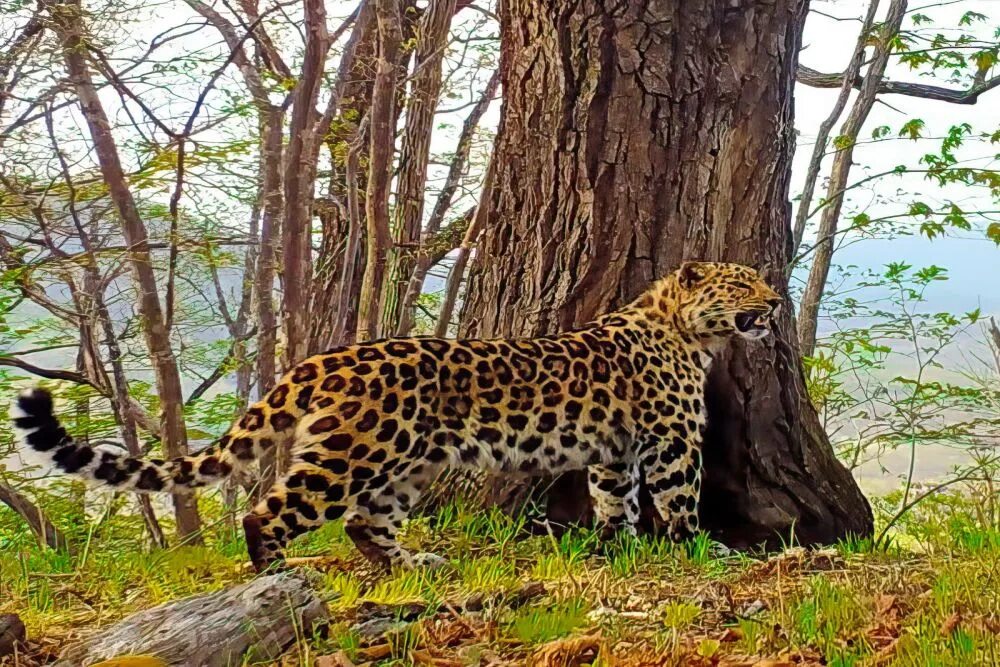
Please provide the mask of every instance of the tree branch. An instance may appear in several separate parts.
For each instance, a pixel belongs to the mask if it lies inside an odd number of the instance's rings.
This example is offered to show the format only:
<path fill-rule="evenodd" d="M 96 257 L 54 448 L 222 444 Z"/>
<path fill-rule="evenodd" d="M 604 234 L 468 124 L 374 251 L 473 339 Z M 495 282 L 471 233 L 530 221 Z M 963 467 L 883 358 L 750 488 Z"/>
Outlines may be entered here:
<path fill-rule="evenodd" d="M 256 327 L 233 340 L 229 349 L 226 355 L 209 376 L 204 379 L 191 393 L 187 399 L 185 404 L 189 404 L 198 400 L 220 379 L 226 374 L 228 364 L 234 357 L 239 344 L 253 338 L 257 333 Z"/>
<path fill-rule="evenodd" d="M 70 552 L 70 543 L 62 533 L 56 528 L 39 507 L 12 487 L 0 480 L 0 500 L 26 521 L 34 533 L 51 548 L 58 551 Z"/>
<path fill-rule="evenodd" d="M 308 35 L 303 56 L 300 74 L 294 90 L 289 129 L 289 138 L 284 167 L 284 204 L 281 227 L 282 259 L 284 290 L 282 302 L 283 326 L 286 342 L 284 365 L 287 369 L 306 356 L 308 341 L 308 313 L 307 286 L 312 279 L 311 232 L 311 217 L 314 189 L 316 164 L 312 158 L 315 145 L 321 140 L 321 133 L 317 123 L 321 114 L 315 108 L 323 78 L 329 42 L 325 5 L 322 0 L 303 0 L 304 24 Z"/>
<path fill-rule="evenodd" d="M 441 305 L 435 329 L 435 335 L 442 338 L 447 336 L 449 326 L 457 301 L 459 290 L 471 250 L 486 222 L 493 191 L 494 173 L 496 169 L 495 161 L 492 157 L 487 167 L 479 200 L 475 209 L 446 283 L 445 292 Z"/>
<path fill-rule="evenodd" d="M 431 0 L 422 15 L 416 31 L 415 62 L 406 103 L 406 114 L 399 155 L 391 229 L 393 245 L 387 255 L 387 266 L 382 288 L 382 332 L 391 333 L 405 320 L 412 319 L 412 314 L 402 315 L 401 308 L 415 263 L 413 254 L 398 245 L 416 245 L 420 242 L 431 139 L 433 134 L 435 117 L 443 82 L 442 64 L 452 18 L 455 12 L 455 0 Z M 404 87 L 404 82 L 397 82 L 397 86 Z"/>
<path fill-rule="evenodd" d="M 0 58 L 0 112 L 2 112 L 6 101 L 18 78 L 16 71 L 15 64 L 24 51 L 29 51 L 36 37 L 43 32 L 43 24 L 40 9 L 37 9 L 15 38 L 9 41 L 4 45 L 3 54 Z M 8 80 L 8 76 L 13 68 L 16 74 Z"/>
<path fill-rule="evenodd" d="M 426 254 L 427 263 L 425 268 L 430 268 L 442 261 L 447 254 L 461 245 L 475 213 L 476 207 L 472 206 L 460 216 L 432 236 L 426 239 L 422 252 Z M 426 274 L 426 270 L 422 273 Z"/>
<path fill-rule="evenodd" d="M 850 80 L 857 78 L 863 64 L 866 46 L 871 36 L 871 31 L 880 0 L 871 0 L 850 61 L 844 74 L 838 97 L 827 118 L 823 120 L 819 127 L 793 226 L 792 255 L 796 254 L 801 244 L 820 171 L 825 154 L 830 133 L 845 108 L 851 93 Z"/>
<path fill-rule="evenodd" d="M 955 104 L 970 105 L 976 104 L 980 95 L 1000 86 L 1000 75 L 990 79 L 975 83 L 968 90 L 958 90 L 922 84 L 882 80 L 877 89 L 878 94 L 897 94 L 946 102 Z M 840 88 L 845 76 L 841 73 L 823 73 L 800 64 L 797 73 L 797 82 L 816 88 Z M 854 79 L 853 87 L 860 90 L 864 83 L 865 77 L 860 75 Z"/>
<path fill-rule="evenodd" d="M 422 247 L 410 276 L 400 309 L 400 319 L 396 335 L 407 336 L 414 323 L 412 308 L 420 294 L 428 269 L 442 259 L 445 254 L 460 244 L 462 237 L 471 220 L 471 214 L 464 215 L 449 226 L 454 227 L 456 223 L 464 221 L 464 227 L 458 236 L 449 235 L 447 243 L 453 243 L 445 250 L 439 253 L 438 233 L 445 215 L 450 208 L 471 153 L 472 141 L 482 117 L 492 101 L 499 85 L 499 70 L 495 70 L 471 112 L 465 120 L 458 144 L 444 185 L 438 197 L 422 238 Z"/>
<path fill-rule="evenodd" d="M 398 0 L 376 0 L 375 7 L 378 29 L 378 58 L 370 110 L 370 129 L 369 174 L 365 199 L 367 232 L 366 263 L 362 281 L 358 310 L 357 341 L 367 341 L 380 336 L 381 293 L 391 236 L 389 216 L 389 199 L 392 176 L 392 162 L 394 150 L 396 77 L 397 57 L 402 35 Z"/>
<path fill-rule="evenodd" d="M 86 123 L 95 154 L 108 190 L 108 197 L 114 205 L 125 241 L 130 247 L 128 258 L 138 294 L 137 305 L 161 403 L 161 432 L 165 455 L 172 457 L 187 454 L 187 439 L 182 408 L 183 400 L 180 375 L 172 348 L 163 307 L 160 303 L 147 230 L 125 173 L 110 121 L 94 82 L 84 50 L 88 37 L 80 0 L 60 0 L 47 3 L 52 19 L 53 28 L 59 38 L 65 67 L 76 92 L 81 114 Z M 192 499 L 174 494 L 174 503 L 178 534 L 183 538 L 199 542 L 201 524 L 196 505 Z"/>
<path fill-rule="evenodd" d="M 805 356 L 811 356 L 814 350 L 820 302 L 825 288 L 834 249 L 833 243 L 844 198 L 835 194 L 846 187 L 853 164 L 854 144 L 874 104 L 884 81 L 883 77 L 891 54 L 891 40 L 899 31 L 907 6 L 906 0 L 891 0 L 883 23 L 876 34 L 875 52 L 859 93 L 840 130 L 840 135 L 846 138 L 850 143 L 835 154 L 827 186 L 827 192 L 817 234 L 821 240 L 829 237 L 830 241 L 820 241 L 815 254 L 801 302 L 798 321 L 800 352 Z"/>
<path fill-rule="evenodd" d="M 52 369 L 41 367 L 14 356 L 0 355 L 0 366 L 14 367 L 45 379 L 66 381 L 91 387 L 103 394 L 103 390 L 88 378 L 79 372 L 56 369 Z"/>

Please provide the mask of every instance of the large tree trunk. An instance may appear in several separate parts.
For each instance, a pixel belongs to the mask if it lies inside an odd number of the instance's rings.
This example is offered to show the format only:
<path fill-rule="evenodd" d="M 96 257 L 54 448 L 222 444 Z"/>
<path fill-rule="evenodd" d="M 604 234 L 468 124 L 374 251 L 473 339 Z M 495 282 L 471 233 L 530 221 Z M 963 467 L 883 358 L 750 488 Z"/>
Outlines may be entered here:
<path fill-rule="evenodd" d="M 392 230 L 394 248 L 388 257 L 382 305 L 382 331 L 388 335 L 397 330 L 409 276 L 414 266 L 415 249 L 420 239 L 423 217 L 425 192 L 432 134 L 442 83 L 442 64 L 452 18 L 455 13 L 456 0 L 432 0 L 422 14 L 416 34 L 417 41 L 410 92 L 406 102 L 406 124 L 403 132 L 399 162 L 393 225 Z"/>
<path fill-rule="evenodd" d="M 361 286 L 357 328 L 357 340 L 364 341 L 380 337 L 381 293 L 391 239 L 389 223 L 389 201 L 392 172 L 395 122 L 397 118 L 396 97 L 397 58 L 402 36 L 398 0 L 375 0 L 375 10 L 378 26 L 378 60 L 370 110 L 370 127 L 369 174 L 365 198 L 366 206 L 367 242 L 366 263 Z"/>
<path fill-rule="evenodd" d="M 778 290 L 788 294 L 784 271 L 790 252 L 789 170 L 793 150 L 792 89 L 805 2 L 798 0 L 699 3 L 668 0 L 613 2 L 597 0 L 510 0 L 502 4 L 502 72 L 505 101 L 494 157 L 496 172 L 484 230 L 471 272 L 461 331 L 464 336 L 538 335 L 578 325 L 635 297 L 653 281 L 689 258 L 742 262 L 759 268 Z M 776 545 L 793 531 L 802 543 L 829 542 L 850 533 L 867 535 L 873 528 L 870 508 L 846 469 L 837 461 L 806 394 L 791 312 L 786 306 L 777 317 L 775 336 L 753 346 L 736 341 L 716 362 L 707 385 L 709 423 L 704 444 L 705 476 L 700 510 L 702 525 L 730 546 Z M 550 493 L 550 517 L 579 520 L 587 516 L 586 481 L 578 475 L 563 478 Z"/>
<path fill-rule="evenodd" d="M 318 111 L 315 107 L 321 85 L 329 42 L 326 20 L 325 3 L 321 0 L 305 0 L 303 5 L 306 40 L 302 67 L 295 91 L 289 131 L 289 142 L 284 165 L 284 204 L 281 228 L 283 272 L 282 323 L 285 334 L 285 348 L 282 365 L 286 370 L 308 355 L 308 334 L 309 286 L 312 280 L 311 221 L 315 176 L 314 143 L 322 140 Z"/>

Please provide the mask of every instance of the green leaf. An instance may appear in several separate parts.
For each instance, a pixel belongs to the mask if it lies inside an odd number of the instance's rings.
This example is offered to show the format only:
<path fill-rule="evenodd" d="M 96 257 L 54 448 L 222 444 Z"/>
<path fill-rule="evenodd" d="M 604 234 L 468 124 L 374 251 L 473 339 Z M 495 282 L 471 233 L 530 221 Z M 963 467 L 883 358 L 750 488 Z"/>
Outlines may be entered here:
<path fill-rule="evenodd" d="M 886 266 L 885 277 L 889 279 L 899 279 L 913 266 L 902 262 L 892 262 Z"/>
<path fill-rule="evenodd" d="M 944 235 L 945 227 L 941 223 L 934 221 L 928 221 L 920 224 L 920 232 L 926 236 L 927 238 L 932 240 L 938 236 Z"/>
<path fill-rule="evenodd" d="M 891 127 L 884 125 L 874 128 L 871 135 L 873 139 L 879 139 L 889 135 L 891 131 Z"/>
<path fill-rule="evenodd" d="M 841 151 L 850 147 L 854 144 L 854 140 L 850 136 L 844 135 L 840 135 L 834 138 L 833 143 L 834 147 Z"/>
<path fill-rule="evenodd" d="M 992 222 L 987 228 L 986 232 L 986 236 L 996 244 L 1000 247 L 1000 223 L 996 222 Z"/>
<path fill-rule="evenodd" d="M 975 62 L 978 70 L 983 71 L 987 71 L 993 67 L 997 62 L 997 52 L 994 50 L 984 50 L 976 53 L 972 56 Z"/>
<path fill-rule="evenodd" d="M 914 275 L 921 282 L 928 282 L 934 280 L 947 280 L 947 269 L 939 266 L 933 265 L 919 269 Z"/>
<path fill-rule="evenodd" d="M 964 212 L 959 206 L 952 202 L 949 207 L 949 213 L 944 217 L 943 222 L 953 227 L 966 230 L 970 230 L 971 226 L 964 214 Z"/>
<path fill-rule="evenodd" d="M 907 137 L 913 140 L 919 139 L 922 135 L 921 132 L 925 125 L 924 121 L 918 118 L 915 118 L 905 123 L 900 130 L 898 136 L 903 137 Z"/>
<path fill-rule="evenodd" d="M 970 26 L 974 21 L 983 22 L 987 21 L 988 19 L 987 15 L 972 11 L 967 11 L 960 19 L 958 24 L 961 26 Z"/>

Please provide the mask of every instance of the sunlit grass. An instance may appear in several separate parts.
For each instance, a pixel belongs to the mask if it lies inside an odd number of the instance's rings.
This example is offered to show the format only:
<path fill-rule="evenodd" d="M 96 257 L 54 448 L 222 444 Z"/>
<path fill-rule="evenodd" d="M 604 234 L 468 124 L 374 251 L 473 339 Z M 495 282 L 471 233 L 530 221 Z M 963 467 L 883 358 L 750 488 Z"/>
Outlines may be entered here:
<path fill-rule="evenodd" d="M 531 607 L 518 611 L 509 622 L 508 628 L 512 637 L 528 645 L 538 644 L 563 637 L 587 623 L 586 613 L 588 606 L 587 602 L 580 598 L 573 598 L 544 606 Z"/>
<path fill-rule="evenodd" d="M 596 632 L 612 647 L 619 643 L 643 646 L 682 665 L 686 655 L 709 661 L 730 654 L 773 656 L 803 650 L 830 665 L 865 665 L 891 650 L 891 665 L 955 665 L 1000 664 L 1000 530 L 984 518 L 981 506 L 955 494 L 920 506 L 898 523 L 888 540 L 844 539 L 829 552 L 838 561 L 815 570 L 804 553 L 780 568 L 766 564 L 767 554 L 717 556 L 714 543 L 704 534 L 678 545 L 665 540 L 622 534 L 603 542 L 592 530 L 573 530 L 560 535 L 527 535 L 524 519 L 452 504 L 431 517 L 416 518 L 405 527 L 402 541 L 413 550 L 430 550 L 447 557 L 449 564 L 440 570 L 396 571 L 384 577 L 365 565 L 337 521 L 298 541 L 290 551 L 293 556 L 332 556 L 333 567 L 318 578 L 318 589 L 334 619 L 326 633 L 298 637 L 285 664 L 313 664 L 317 656 L 337 651 L 361 662 L 372 641 L 353 630 L 355 610 L 363 603 L 402 609 L 416 602 L 428 611 L 388 639 L 380 664 L 411 664 L 411 652 L 424 650 L 433 639 L 424 623 L 458 623 L 449 611 L 476 597 L 487 602 L 479 617 L 484 625 L 462 655 L 505 655 L 516 662 L 543 643 Z M 66 505 L 68 530 L 85 548 L 68 555 L 41 548 L 11 513 L 0 514 L 0 613 L 18 612 L 34 637 L 61 637 L 80 629 L 110 623 L 133 612 L 190 595 L 218 590 L 250 579 L 241 535 L 222 521 L 206 530 L 204 545 L 154 550 L 143 541 L 141 523 L 126 515 L 108 517 L 98 530 Z M 521 588 L 531 581 L 544 581 L 546 592 L 517 608 L 511 606 Z"/>

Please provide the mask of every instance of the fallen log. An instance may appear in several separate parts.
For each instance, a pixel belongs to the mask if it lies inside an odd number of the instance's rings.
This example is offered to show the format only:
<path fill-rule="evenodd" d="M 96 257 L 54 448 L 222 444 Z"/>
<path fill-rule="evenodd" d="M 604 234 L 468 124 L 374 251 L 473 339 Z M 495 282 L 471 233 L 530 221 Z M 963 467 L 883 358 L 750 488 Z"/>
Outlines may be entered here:
<path fill-rule="evenodd" d="M 186 598 L 136 613 L 88 638 L 64 649 L 56 667 L 87 666 L 122 656 L 137 655 L 154 656 L 167 665 L 183 665 L 187 667 L 224 667 L 274 659 L 299 637 L 308 637 L 316 627 L 329 617 L 329 612 L 302 574 L 293 571 L 260 577 L 241 585 L 213 593 Z"/>

